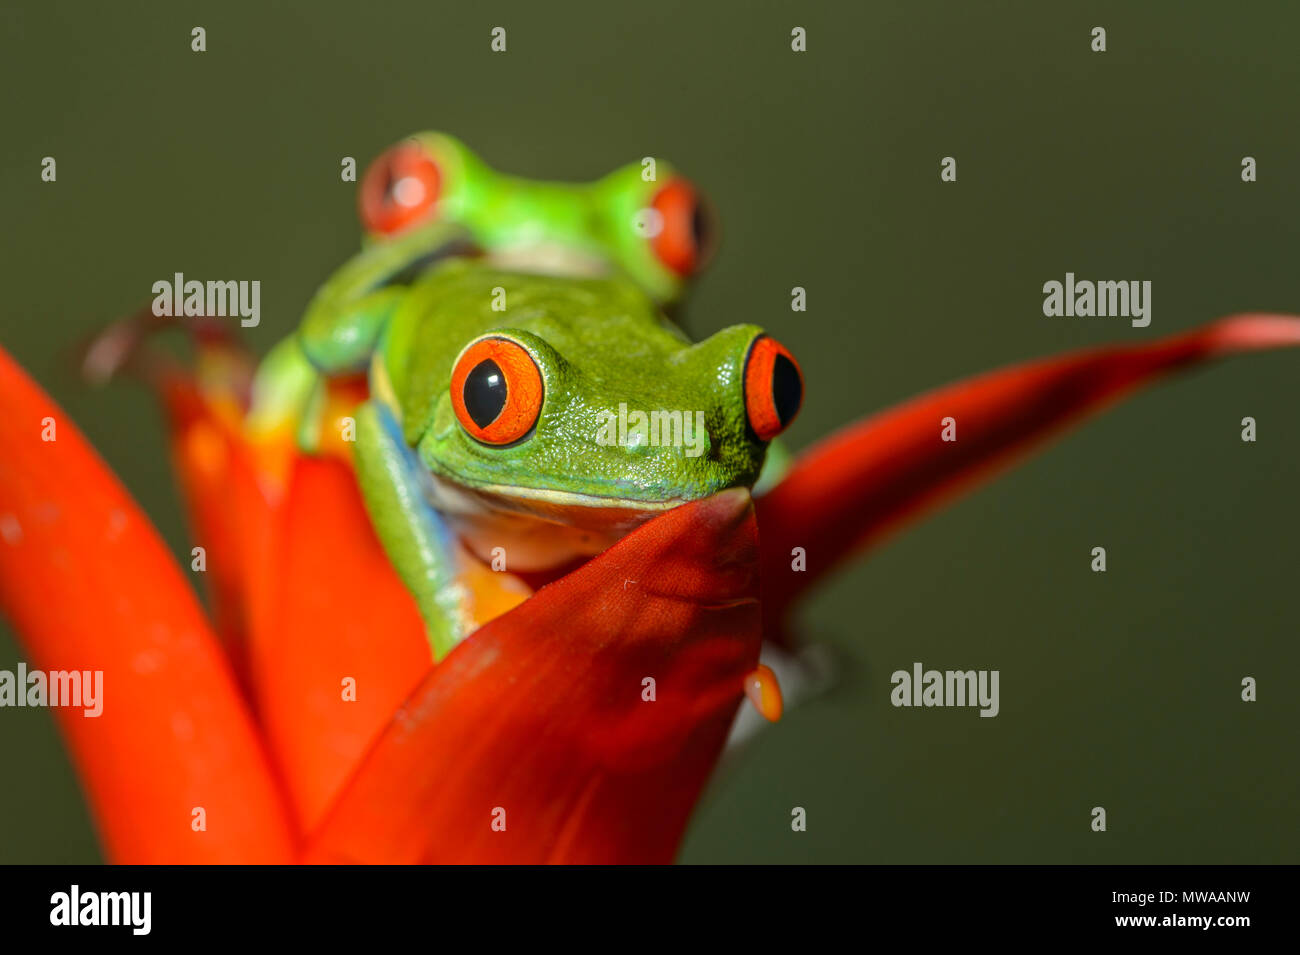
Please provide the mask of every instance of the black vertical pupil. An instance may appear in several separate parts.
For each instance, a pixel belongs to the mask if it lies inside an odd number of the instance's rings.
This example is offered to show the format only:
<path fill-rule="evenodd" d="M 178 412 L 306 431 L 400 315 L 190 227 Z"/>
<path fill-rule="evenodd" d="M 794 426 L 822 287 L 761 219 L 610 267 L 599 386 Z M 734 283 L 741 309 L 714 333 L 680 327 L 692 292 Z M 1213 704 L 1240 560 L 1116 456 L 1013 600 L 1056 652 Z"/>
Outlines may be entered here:
<path fill-rule="evenodd" d="M 697 255 L 703 253 L 711 236 L 711 227 L 708 215 L 704 209 L 703 203 L 696 202 L 693 209 L 691 227 Z"/>
<path fill-rule="evenodd" d="M 787 425 L 798 412 L 802 399 L 802 383 L 797 369 L 792 361 L 783 354 L 777 354 L 774 364 L 772 375 L 772 394 L 774 406 L 782 426 Z"/>
<path fill-rule="evenodd" d="M 505 377 L 497 363 L 491 359 L 485 359 L 475 366 L 466 377 L 463 387 L 463 399 L 468 414 L 478 427 L 485 428 L 498 418 L 505 406 L 508 392 Z"/>

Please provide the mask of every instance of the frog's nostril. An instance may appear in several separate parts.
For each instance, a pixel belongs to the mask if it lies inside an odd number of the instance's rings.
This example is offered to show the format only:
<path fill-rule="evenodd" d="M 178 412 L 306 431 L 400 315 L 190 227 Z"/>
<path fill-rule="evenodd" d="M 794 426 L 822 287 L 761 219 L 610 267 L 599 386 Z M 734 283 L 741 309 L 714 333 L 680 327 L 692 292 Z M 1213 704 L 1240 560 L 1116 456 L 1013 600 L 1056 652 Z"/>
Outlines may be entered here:
<path fill-rule="evenodd" d="M 766 335 L 760 335 L 752 344 L 746 360 L 744 387 L 748 420 L 755 435 L 762 440 L 769 440 L 784 430 L 794 419 L 801 407 L 803 394 L 803 380 L 798 364 L 786 348 Z"/>

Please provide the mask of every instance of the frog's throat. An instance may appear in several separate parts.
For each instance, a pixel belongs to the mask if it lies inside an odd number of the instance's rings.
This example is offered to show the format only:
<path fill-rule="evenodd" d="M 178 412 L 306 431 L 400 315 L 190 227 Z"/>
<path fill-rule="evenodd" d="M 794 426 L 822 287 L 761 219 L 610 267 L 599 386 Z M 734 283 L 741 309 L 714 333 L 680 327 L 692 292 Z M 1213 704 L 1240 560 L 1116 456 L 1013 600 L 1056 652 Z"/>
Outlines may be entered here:
<path fill-rule="evenodd" d="M 646 500 L 599 496 L 575 492 L 504 485 L 463 485 L 427 471 L 428 479 L 426 486 L 430 502 L 435 509 L 447 516 L 469 517 L 492 514 L 508 517 L 531 517 L 551 522 L 598 529 L 614 529 L 624 533 L 653 516 L 685 503 L 685 499 Z"/>
<path fill-rule="evenodd" d="M 643 501 L 599 497 L 577 493 L 494 485 L 469 487 L 429 474 L 426 489 L 430 502 L 452 529 L 480 559 L 490 560 L 496 548 L 504 548 L 510 568 L 525 571 L 544 570 L 599 553 L 650 518 L 685 502 L 681 500 Z"/>

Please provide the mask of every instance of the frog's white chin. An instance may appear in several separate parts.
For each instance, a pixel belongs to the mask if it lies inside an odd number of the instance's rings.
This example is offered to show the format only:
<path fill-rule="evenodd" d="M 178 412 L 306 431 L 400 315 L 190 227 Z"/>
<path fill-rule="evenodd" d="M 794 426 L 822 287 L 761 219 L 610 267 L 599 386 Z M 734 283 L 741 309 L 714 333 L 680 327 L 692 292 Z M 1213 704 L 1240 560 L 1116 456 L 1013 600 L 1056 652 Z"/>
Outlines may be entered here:
<path fill-rule="evenodd" d="M 589 495 L 500 486 L 470 488 L 433 478 L 429 487 L 431 502 L 476 557 L 491 562 L 496 548 L 503 548 L 509 570 L 525 572 L 549 570 L 599 553 L 645 521 L 684 502 L 677 500 L 653 502 L 601 498 Z"/>

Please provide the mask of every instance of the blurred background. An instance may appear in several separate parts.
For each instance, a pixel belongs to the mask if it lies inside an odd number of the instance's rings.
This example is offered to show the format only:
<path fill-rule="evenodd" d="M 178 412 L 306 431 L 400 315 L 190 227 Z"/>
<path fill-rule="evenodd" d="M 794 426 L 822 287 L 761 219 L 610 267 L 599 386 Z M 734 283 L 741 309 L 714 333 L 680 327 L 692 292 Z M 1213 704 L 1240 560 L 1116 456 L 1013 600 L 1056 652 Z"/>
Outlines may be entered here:
<path fill-rule="evenodd" d="M 806 408 L 788 436 L 794 448 L 927 388 L 1014 361 L 1106 342 L 1151 340 L 1238 310 L 1300 311 L 1296 266 L 1300 172 L 1298 6 L 1206 3 L 553 3 L 288 3 L 48 4 L 9 0 L 0 11 L 0 79 L 6 95 L 0 185 L 5 231 L 0 341 L 70 413 L 182 555 L 189 551 L 156 406 L 132 382 L 94 391 L 77 382 L 70 351 L 83 336 L 150 302 L 150 284 L 179 270 L 195 277 L 261 279 L 262 325 L 244 332 L 260 352 L 293 327 L 315 286 L 358 247 L 354 184 L 339 181 L 340 157 L 366 162 L 408 132 L 437 128 L 457 135 L 497 168 L 537 178 L 590 179 L 646 154 L 669 158 L 710 196 L 722 219 L 723 245 L 684 313 L 697 337 L 739 321 L 762 323 L 799 357 L 807 380 Z M 840 651 L 843 679 L 831 694 L 790 711 L 715 782 L 694 818 L 680 859 L 691 862 L 1298 862 L 1296 579 L 1300 543 L 1300 352 L 1282 352 L 1231 362 L 1157 386 L 1076 430 L 1004 477 L 902 533 L 828 584 L 803 608 L 802 630 Z M 0 710 L 0 863 L 96 861 L 101 857 L 75 778 L 47 710 Z M 981 720 L 972 709 L 893 709 L 888 674 L 912 665 L 1001 670 L 1001 715 Z M 1043 317 L 1041 285 L 1070 270 L 1080 278 L 1152 280 L 1153 323 Z M 0 668 L 13 669 L 22 654 L 0 622 Z M 1090 548 L 1108 548 L 1108 573 L 1089 572 Z M 507 28 L 508 53 L 489 52 L 491 27 Z M 1240 702 L 1241 677 L 1259 680 L 1259 702 Z M 1241 157 L 1257 158 L 1258 183 L 1240 181 Z M 957 158 L 958 182 L 939 182 L 943 156 Z M 1258 443 L 1239 440 L 1244 415 L 1258 419 Z M 1091 832 L 1089 810 L 1106 806 L 1108 832 Z M 807 288 L 807 314 L 789 311 L 794 285 Z M 190 52 L 191 27 L 207 29 L 207 53 Z M 45 155 L 57 158 L 57 184 L 39 181 Z M 790 52 L 792 27 L 807 29 L 807 53 Z M 1090 51 L 1092 27 L 1106 27 L 1107 52 Z M 807 809 L 807 832 L 790 831 L 793 806 Z"/>

